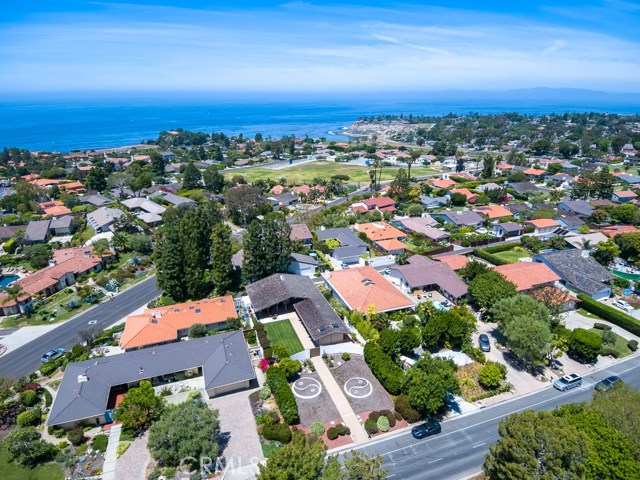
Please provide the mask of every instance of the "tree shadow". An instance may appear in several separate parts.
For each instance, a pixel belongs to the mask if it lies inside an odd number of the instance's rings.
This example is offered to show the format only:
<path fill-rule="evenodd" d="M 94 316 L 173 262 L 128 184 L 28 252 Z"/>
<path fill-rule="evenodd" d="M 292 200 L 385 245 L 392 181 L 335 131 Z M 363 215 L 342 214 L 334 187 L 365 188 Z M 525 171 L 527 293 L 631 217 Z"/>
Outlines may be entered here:
<path fill-rule="evenodd" d="M 219 451 L 221 455 L 225 450 L 231 438 L 231 433 L 229 432 L 219 432 L 218 437 L 218 439 Z"/>

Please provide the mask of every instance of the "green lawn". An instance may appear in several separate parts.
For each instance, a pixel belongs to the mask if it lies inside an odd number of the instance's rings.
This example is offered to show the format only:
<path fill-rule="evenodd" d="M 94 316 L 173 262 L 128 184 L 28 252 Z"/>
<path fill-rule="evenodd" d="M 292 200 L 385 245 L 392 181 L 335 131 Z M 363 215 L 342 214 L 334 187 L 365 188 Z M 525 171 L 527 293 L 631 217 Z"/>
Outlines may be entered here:
<path fill-rule="evenodd" d="M 628 348 L 628 341 L 621 336 L 614 333 L 616 337 L 614 344 L 607 346 L 614 349 L 618 354 L 618 358 L 626 357 L 633 352 Z M 604 330 L 595 329 L 590 329 L 602 336 Z"/>
<path fill-rule="evenodd" d="M 318 161 L 276 170 L 262 167 L 236 169 L 222 172 L 225 176 L 243 175 L 248 182 L 253 182 L 259 180 L 265 180 L 269 178 L 276 181 L 281 177 L 285 177 L 288 183 L 299 183 L 310 182 L 315 178 L 329 179 L 331 177 L 338 174 L 349 176 L 351 182 L 370 182 L 368 171 L 370 167 L 334 162 Z M 434 168 L 420 167 L 414 165 L 411 170 L 412 177 L 415 176 L 438 173 Z M 398 168 L 390 167 L 385 167 L 382 171 L 382 180 L 392 180 L 396 175 Z"/>
<path fill-rule="evenodd" d="M 31 469 L 22 467 L 10 461 L 6 452 L 0 450 L 0 478 L 3 480 L 62 480 L 64 477 L 63 470 L 58 464 L 52 463 L 44 465 Z"/>
<path fill-rule="evenodd" d="M 280 320 L 282 321 L 273 322 L 264 324 L 265 330 L 272 346 L 279 344 L 283 344 L 287 349 L 290 355 L 297 353 L 303 350 L 303 346 L 295 332 L 291 324 L 290 320 Z"/>
<path fill-rule="evenodd" d="M 590 318 L 595 319 L 601 320 L 602 319 L 598 316 L 582 308 L 578 308 L 577 311 L 580 315 Z"/>
<path fill-rule="evenodd" d="M 514 250 L 510 250 L 502 252 L 492 254 L 506 262 L 513 263 L 517 263 L 521 258 L 525 258 L 531 256 L 526 252 Z"/>

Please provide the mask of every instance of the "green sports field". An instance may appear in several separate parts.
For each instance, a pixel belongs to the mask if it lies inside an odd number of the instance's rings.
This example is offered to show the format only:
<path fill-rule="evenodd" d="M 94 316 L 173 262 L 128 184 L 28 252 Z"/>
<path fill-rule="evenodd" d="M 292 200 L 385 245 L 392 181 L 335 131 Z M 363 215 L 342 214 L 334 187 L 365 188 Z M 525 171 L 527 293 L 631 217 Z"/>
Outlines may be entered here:
<path fill-rule="evenodd" d="M 289 319 L 264 324 L 265 330 L 273 348 L 276 344 L 283 344 L 287 349 L 289 354 L 292 355 L 301 351 L 304 349 Z"/>

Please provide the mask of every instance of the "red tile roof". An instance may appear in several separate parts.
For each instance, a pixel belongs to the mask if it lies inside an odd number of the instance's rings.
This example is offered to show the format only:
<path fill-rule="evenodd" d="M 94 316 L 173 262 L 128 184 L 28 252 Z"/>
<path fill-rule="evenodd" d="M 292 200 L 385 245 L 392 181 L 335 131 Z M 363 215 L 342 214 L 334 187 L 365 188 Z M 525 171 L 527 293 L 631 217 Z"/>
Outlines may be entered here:
<path fill-rule="evenodd" d="M 537 228 L 543 228 L 556 226 L 560 226 L 559 223 L 552 219 L 533 219 L 535 220 L 530 220 L 523 223 L 527 224 L 531 224 Z"/>
<path fill-rule="evenodd" d="M 446 264 L 451 268 L 451 269 L 455 271 L 459 270 L 463 268 L 467 265 L 468 261 L 467 257 L 463 255 L 448 255 L 439 257 L 433 259 Z"/>
<path fill-rule="evenodd" d="M 497 205 L 488 205 L 486 206 L 481 206 L 476 208 L 475 211 L 482 214 L 487 215 L 491 219 L 501 218 L 505 217 L 512 216 L 512 213 L 504 207 Z"/>
<path fill-rule="evenodd" d="M 537 262 L 519 262 L 511 264 L 498 266 L 494 269 L 503 275 L 510 281 L 516 285 L 517 291 L 521 291 L 528 290 L 537 286 L 554 282 L 560 280 L 559 276 L 545 264 Z"/>
<path fill-rule="evenodd" d="M 356 224 L 356 230 L 365 233 L 370 240 L 377 242 L 381 240 L 386 240 L 396 238 L 402 238 L 406 237 L 406 233 L 403 232 L 385 222 L 372 222 L 374 223 Z"/>

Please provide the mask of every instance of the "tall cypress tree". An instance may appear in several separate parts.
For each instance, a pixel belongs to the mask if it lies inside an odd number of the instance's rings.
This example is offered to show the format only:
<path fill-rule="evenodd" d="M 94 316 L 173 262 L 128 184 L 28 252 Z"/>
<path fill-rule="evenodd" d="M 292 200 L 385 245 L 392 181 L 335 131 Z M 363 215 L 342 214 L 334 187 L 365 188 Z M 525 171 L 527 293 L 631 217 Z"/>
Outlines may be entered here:
<path fill-rule="evenodd" d="M 171 209 L 164 214 L 164 222 L 156 250 L 157 276 L 158 286 L 168 295 L 177 301 L 183 301 L 186 297 L 186 290 L 184 282 L 185 274 L 180 235 L 179 230 L 180 220 L 176 211 Z"/>
<path fill-rule="evenodd" d="M 219 223 L 214 225 L 211 240 L 211 256 L 212 262 L 211 275 L 216 293 L 221 295 L 231 290 L 233 284 L 232 247 L 230 239 L 231 229 L 225 224 Z"/>
<path fill-rule="evenodd" d="M 206 205 L 200 205 L 196 208 L 187 211 L 181 219 L 179 231 L 182 247 L 182 257 L 184 265 L 184 280 L 187 296 L 193 299 L 203 298 L 208 292 L 211 286 L 208 273 L 211 251 L 211 231 L 212 225 L 210 216 Z"/>
<path fill-rule="evenodd" d="M 250 225 L 244 240 L 244 250 L 243 275 L 250 281 L 255 281 L 278 272 L 285 272 L 288 267 L 292 250 L 292 244 L 290 238 L 291 228 L 287 222 L 285 217 L 277 213 L 273 213 L 266 216 L 263 221 L 254 220 Z"/>

